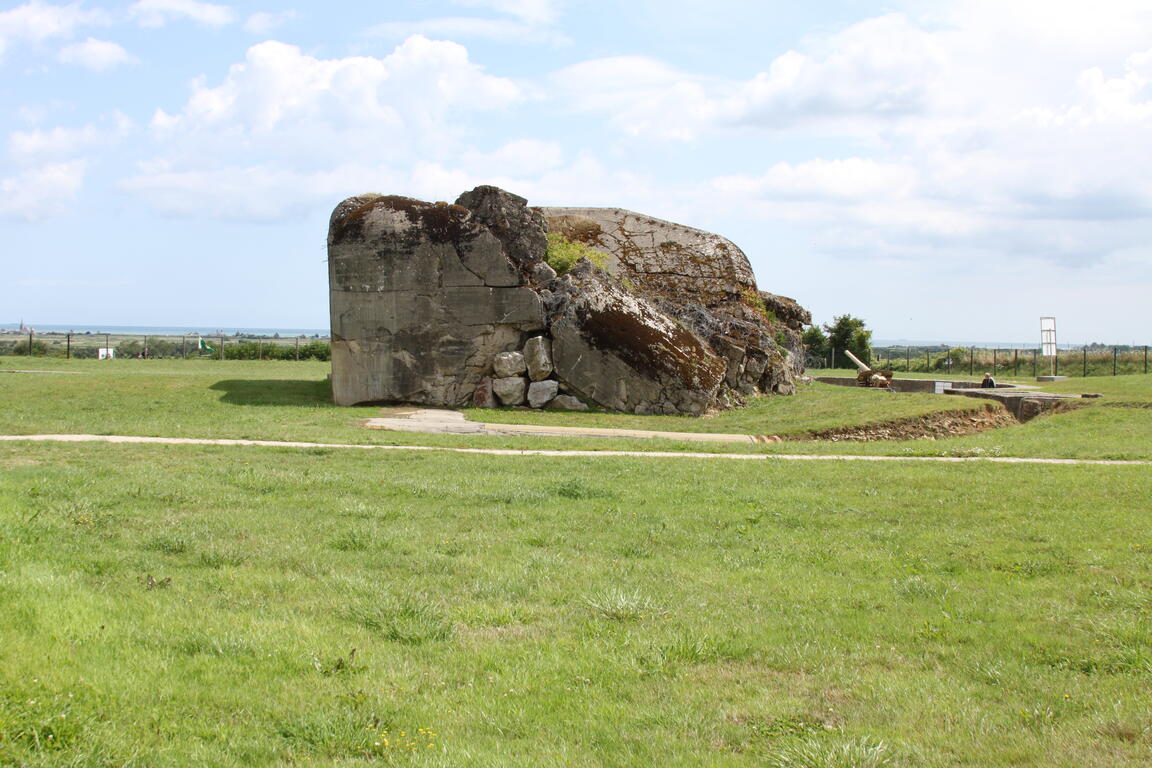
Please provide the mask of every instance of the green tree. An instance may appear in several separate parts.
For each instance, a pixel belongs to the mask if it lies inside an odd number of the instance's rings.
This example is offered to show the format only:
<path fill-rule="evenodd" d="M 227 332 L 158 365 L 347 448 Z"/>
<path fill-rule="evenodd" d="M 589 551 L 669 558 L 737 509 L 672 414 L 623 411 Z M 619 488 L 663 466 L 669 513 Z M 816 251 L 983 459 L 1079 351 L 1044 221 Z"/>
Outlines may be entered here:
<path fill-rule="evenodd" d="M 833 317 L 833 322 L 822 327 L 827 334 L 828 344 L 834 353 L 833 367 L 856 368 L 844 353 L 845 349 L 849 350 L 864 363 L 870 365 L 872 360 L 871 339 L 872 332 L 866 329 L 864 320 L 847 314 Z"/>
<path fill-rule="evenodd" d="M 820 326 L 816 325 L 812 325 L 803 332 L 802 340 L 807 349 L 809 358 L 814 358 L 822 361 L 826 364 L 829 350 L 828 343 L 828 338 Z"/>

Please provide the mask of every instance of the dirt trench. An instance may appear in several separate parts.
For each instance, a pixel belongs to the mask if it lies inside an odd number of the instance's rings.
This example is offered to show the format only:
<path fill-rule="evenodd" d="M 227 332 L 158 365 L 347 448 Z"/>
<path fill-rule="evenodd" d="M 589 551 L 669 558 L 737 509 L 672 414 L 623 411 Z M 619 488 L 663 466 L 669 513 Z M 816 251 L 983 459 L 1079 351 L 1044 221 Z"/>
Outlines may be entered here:
<path fill-rule="evenodd" d="M 868 442 L 890 440 L 941 439 L 979 433 L 1020 423 L 1006 409 L 994 405 L 988 405 L 978 410 L 955 410 L 936 412 L 922 416 L 899 419 L 885 422 L 813 431 L 801 435 L 785 437 L 785 441 L 813 441 L 820 440 L 854 442 Z"/>

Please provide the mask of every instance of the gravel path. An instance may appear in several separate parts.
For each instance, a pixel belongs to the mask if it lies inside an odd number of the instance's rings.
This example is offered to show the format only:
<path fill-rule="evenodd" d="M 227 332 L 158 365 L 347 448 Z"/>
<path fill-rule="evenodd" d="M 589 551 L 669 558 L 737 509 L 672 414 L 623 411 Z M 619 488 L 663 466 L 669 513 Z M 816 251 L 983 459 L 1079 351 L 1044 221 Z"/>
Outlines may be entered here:
<path fill-rule="evenodd" d="M 1087 459 L 1065 459 L 1022 457 L 982 457 L 902 456 L 818 454 L 757 454 L 644 451 L 521 450 L 400 445 L 335 444 L 294 441 L 184 438 L 110 435 L 52 434 L 46 435 L 0 435 L 0 441 L 60 442 L 64 443 L 97 442 L 127 444 L 157 444 L 291 448 L 351 449 L 395 451 L 439 451 L 455 453 L 510 456 L 581 457 L 620 457 L 743 460 L 912 462 L 939 462 L 948 463 L 981 462 L 1015 464 L 1091 465 L 1124 466 L 1152 466 L 1152 461 Z"/>

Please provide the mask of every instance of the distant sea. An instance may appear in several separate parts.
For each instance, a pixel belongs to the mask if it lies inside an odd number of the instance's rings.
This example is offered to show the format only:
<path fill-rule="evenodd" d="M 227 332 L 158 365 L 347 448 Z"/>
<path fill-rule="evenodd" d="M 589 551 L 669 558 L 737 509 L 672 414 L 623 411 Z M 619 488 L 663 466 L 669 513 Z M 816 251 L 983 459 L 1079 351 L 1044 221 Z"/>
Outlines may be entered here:
<path fill-rule="evenodd" d="M 43 324 L 28 322 L 35 332 L 75 333 L 80 334 L 87 332 L 94 334 L 177 336 L 232 336 L 236 334 L 256 336 L 272 336 L 278 333 L 281 337 L 310 336 L 318 335 L 323 338 L 329 337 L 329 328 L 270 328 L 225 326 L 221 327 L 201 326 L 144 326 Z M 0 329 L 10 331 L 18 331 L 20 323 L 0 323 Z"/>

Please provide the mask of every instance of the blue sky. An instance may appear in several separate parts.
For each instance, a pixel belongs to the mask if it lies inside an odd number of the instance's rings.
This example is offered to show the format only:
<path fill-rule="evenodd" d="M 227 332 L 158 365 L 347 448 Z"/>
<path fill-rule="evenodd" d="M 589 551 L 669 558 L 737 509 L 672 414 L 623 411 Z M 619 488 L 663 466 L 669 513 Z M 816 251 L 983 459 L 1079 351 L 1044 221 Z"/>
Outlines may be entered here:
<path fill-rule="evenodd" d="M 880 339 L 1027 341 L 1038 337 L 1040 315 L 1056 315 L 1061 342 L 1152 342 L 1152 5 L 1145 0 L 920 0 L 823 2 L 479 0 L 416 0 L 346 4 L 154 0 L 62 3 L 37 0 L 0 6 L 0 255 L 0 322 L 263 327 L 327 327 L 326 226 L 331 209 L 346 196 L 371 191 L 446 201 L 480 183 L 497 184 L 538 204 L 620 206 L 719 232 L 746 250 L 762 289 L 795 297 L 822 323 L 845 311 L 865 319 Z"/>

